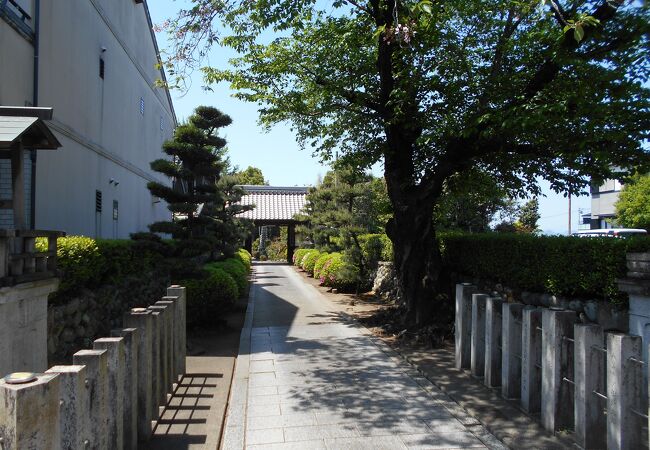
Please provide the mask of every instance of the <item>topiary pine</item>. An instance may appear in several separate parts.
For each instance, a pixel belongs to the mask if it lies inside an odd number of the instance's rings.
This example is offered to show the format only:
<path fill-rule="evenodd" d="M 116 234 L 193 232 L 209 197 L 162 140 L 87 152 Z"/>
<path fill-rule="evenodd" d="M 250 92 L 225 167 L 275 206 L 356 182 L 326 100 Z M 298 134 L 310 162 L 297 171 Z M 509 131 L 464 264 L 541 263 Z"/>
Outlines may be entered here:
<path fill-rule="evenodd" d="M 206 214 L 213 204 L 219 203 L 221 197 L 218 186 L 224 168 L 226 140 L 218 136 L 218 130 L 232 123 L 232 118 L 213 107 L 201 106 L 196 108 L 194 113 L 185 124 L 179 126 L 174 133 L 174 138 L 163 143 L 163 150 L 172 159 L 158 159 L 151 163 L 151 169 L 174 179 L 173 187 L 151 181 L 147 186 L 152 194 L 166 201 L 172 214 L 172 220 L 156 222 L 148 226 L 152 232 L 169 234 L 181 241 L 178 247 L 185 256 L 219 252 L 218 246 L 221 240 L 216 236 L 212 226 L 214 219 L 210 214 Z"/>

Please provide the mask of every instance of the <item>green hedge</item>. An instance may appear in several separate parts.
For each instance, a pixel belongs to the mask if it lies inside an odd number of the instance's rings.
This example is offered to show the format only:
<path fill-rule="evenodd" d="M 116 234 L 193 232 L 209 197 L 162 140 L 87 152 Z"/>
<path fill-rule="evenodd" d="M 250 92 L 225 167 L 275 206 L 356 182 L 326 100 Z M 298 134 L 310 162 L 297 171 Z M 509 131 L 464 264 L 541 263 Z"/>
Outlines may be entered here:
<path fill-rule="evenodd" d="M 234 258 L 237 259 L 243 263 L 248 272 L 249 271 L 251 270 L 252 260 L 252 256 L 247 250 L 243 249 L 240 249 L 235 253 Z"/>
<path fill-rule="evenodd" d="M 307 252 L 303 258 L 301 267 L 310 275 L 314 275 L 313 274 L 314 267 L 317 260 L 321 254 L 318 250 L 312 250 Z"/>
<path fill-rule="evenodd" d="M 305 254 L 313 249 L 300 248 L 300 249 L 295 250 L 293 257 L 293 262 L 295 266 L 301 267 L 302 259 L 305 255 Z"/>
<path fill-rule="evenodd" d="M 326 253 L 321 253 L 314 265 L 313 276 L 315 278 L 319 279 L 320 277 L 320 273 L 323 267 L 330 257 L 330 253 L 324 252 Z"/>
<path fill-rule="evenodd" d="M 210 272 L 217 271 L 224 271 L 232 277 L 237 287 L 237 292 L 236 297 L 238 298 L 244 295 L 247 289 L 248 283 L 248 270 L 244 264 L 238 259 L 234 258 L 230 258 L 222 261 L 212 262 L 205 265 L 203 268 Z"/>
<path fill-rule="evenodd" d="M 365 234 L 359 236 L 359 242 L 366 260 L 371 262 L 382 261 L 392 261 L 393 253 L 392 243 L 386 234 Z"/>
<path fill-rule="evenodd" d="M 239 297 L 239 292 L 237 284 L 231 275 L 221 268 L 213 267 L 208 270 L 205 278 L 201 279 L 190 279 L 182 280 L 178 283 L 187 288 L 187 322 L 189 327 L 197 326 L 208 327 L 214 326 L 223 315 L 223 313 L 231 308 Z"/>
<path fill-rule="evenodd" d="M 618 290 L 616 279 L 626 276 L 626 253 L 633 251 L 647 251 L 650 247 L 650 238 L 617 239 L 613 238 L 586 238 L 551 236 L 539 236 L 524 234 L 489 233 L 485 234 L 444 234 L 440 236 L 444 267 L 459 273 L 495 281 L 514 288 L 536 292 L 546 292 L 557 295 L 585 298 L 605 299 L 616 302 L 625 298 Z"/>

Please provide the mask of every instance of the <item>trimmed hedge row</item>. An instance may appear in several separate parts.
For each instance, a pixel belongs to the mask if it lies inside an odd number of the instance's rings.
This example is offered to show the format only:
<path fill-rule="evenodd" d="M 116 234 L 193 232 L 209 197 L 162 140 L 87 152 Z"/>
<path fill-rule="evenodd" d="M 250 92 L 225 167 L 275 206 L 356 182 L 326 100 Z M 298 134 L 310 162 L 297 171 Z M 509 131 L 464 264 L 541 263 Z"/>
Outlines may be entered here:
<path fill-rule="evenodd" d="M 320 280 L 320 285 L 335 288 L 343 292 L 355 290 L 356 282 L 356 270 L 354 266 L 346 261 L 342 253 L 322 253 L 317 250 L 311 249 L 298 249 L 294 254 L 294 265 L 300 267 L 311 276 Z"/>
<path fill-rule="evenodd" d="M 607 300 L 617 302 L 623 300 L 624 296 L 618 290 L 616 279 L 626 275 L 626 253 L 650 250 L 650 238 L 617 239 L 613 238 L 584 238 L 553 236 L 539 236 L 523 234 L 488 233 L 484 234 L 444 234 L 440 236 L 443 264 L 452 271 L 501 283 L 511 287 L 534 292 L 546 292 L 556 295 Z"/>

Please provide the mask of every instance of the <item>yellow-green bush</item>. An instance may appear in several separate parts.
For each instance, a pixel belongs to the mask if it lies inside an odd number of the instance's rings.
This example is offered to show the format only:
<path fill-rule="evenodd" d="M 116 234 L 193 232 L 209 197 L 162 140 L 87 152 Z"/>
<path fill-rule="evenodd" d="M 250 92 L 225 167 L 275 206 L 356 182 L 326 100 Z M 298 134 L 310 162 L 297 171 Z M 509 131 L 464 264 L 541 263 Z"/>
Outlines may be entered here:
<path fill-rule="evenodd" d="M 235 253 L 234 258 L 235 258 L 242 262 L 248 271 L 250 271 L 252 263 L 252 258 L 251 254 L 246 250 L 244 249 L 240 249 Z"/>
<path fill-rule="evenodd" d="M 301 267 L 302 259 L 305 255 L 308 252 L 312 250 L 313 249 L 308 249 L 300 248 L 295 251 L 293 257 L 293 262 L 295 266 Z"/>
<path fill-rule="evenodd" d="M 208 263 L 203 267 L 210 272 L 217 270 L 221 270 L 226 272 L 232 277 L 236 284 L 238 292 L 237 293 L 237 297 L 243 296 L 246 292 L 248 284 L 248 271 L 243 263 L 239 259 L 233 258 L 226 259 L 226 260 Z"/>
<path fill-rule="evenodd" d="M 309 250 L 302 259 L 301 268 L 305 271 L 310 275 L 312 275 L 314 266 L 316 261 L 320 255 L 320 252 L 317 250 Z"/>
<path fill-rule="evenodd" d="M 357 276 L 357 269 L 351 264 L 346 261 L 343 254 L 339 253 L 332 253 L 321 269 L 319 278 L 322 285 L 338 289 L 342 292 L 352 291 L 355 289 L 358 277 Z"/>
<path fill-rule="evenodd" d="M 321 254 L 316 261 L 314 265 L 314 267 L 313 274 L 314 278 L 320 279 L 320 272 L 323 267 L 325 264 L 329 259 L 330 253 L 324 252 L 326 253 L 321 253 Z"/>

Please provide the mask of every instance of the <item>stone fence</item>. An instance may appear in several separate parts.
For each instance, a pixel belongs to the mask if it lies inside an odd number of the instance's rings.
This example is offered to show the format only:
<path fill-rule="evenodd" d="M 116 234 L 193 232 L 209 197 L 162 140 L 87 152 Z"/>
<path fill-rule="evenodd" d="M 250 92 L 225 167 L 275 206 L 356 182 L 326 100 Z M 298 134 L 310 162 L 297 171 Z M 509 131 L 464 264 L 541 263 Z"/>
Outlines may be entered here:
<path fill-rule="evenodd" d="M 540 414 L 543 426 L 549 431 L 572 430 L 578 447 L 593 449 L 637 449 L 647 447 L 649 415 L 647 352 L 644 361 L 643 336 L 607 331 L 601 325 L 581 322 L 575 311 L 505 302 L 502 298 L 482 293 L 472 284 L 465 283 L 456 285 L 455 348 L 456 368 L 469 370 L 473 376 L 483 379 L 485 386 L 499 388 L 504 398 L 518 401 L 521 408 L 531 414 Z M 650 254 L 630 254 L 628 258 L 628 278 L 619 281 L 620 289 L 629 293 L 631 300 L 650 302 Z"/>
<path fill-rule="evenodd" d="M 10 374 L 0 381 L 0 446 L 1 450 L 44 449 L 138 449 L 138 441 L 147 441 L 151 436 L 154 424 L 161 416 L 168 401 L 185 372 L 186 342 L 186 293 L 184 287 L 172 286 L 167 289 L 167 296 L 147 308 L 135 308 L 123 316 L 123 328 L 113 330 L 110 337 L 95 339 L 92 349 L 78 351 L 73 357 L 73 365 L 55 366 L 41 374 L 21 373 Z"/>

